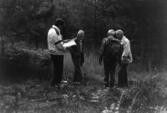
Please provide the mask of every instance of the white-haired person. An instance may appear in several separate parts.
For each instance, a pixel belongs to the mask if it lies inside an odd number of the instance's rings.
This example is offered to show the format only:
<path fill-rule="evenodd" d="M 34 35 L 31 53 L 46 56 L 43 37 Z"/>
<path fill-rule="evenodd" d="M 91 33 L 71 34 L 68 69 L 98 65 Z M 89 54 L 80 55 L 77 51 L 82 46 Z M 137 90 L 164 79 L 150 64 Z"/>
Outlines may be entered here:
<path fill-rule="evenodd" d="M 123 52 L 121 58 L 120 71 L 119 69 L 118 76 L 118 86 L 121 87 L 128 87 L 128 77 L 127 70 L 128 64 L 133 62 L 132 52 L 131 51 L 131 47 L 129 39 L 125 36 L 123 31 L 121 30 L 117 30 L 116 33 L 116 37 L 120 40 L 122 45 L 123 45 Z"/>
<path fill-rule="evenodd" d="M 101 51 L 99 61 L 100 66 L 102 62 L 103 61 L 105 77 L 104 78 L 105 87 L 114 87 L 115 81 L 115 73 L 116 67 L 119 63 L 121 58 L 123 48 L 119 40 L 114 37 L 115 33 L 116 32 L 112 29 L 109 29 L 107 33 L 107 37 L 102 40 L 101 49 L 100 49 Z"/>
<path fill-rule="evenodd" d="M 83 30 L 79 30 L 75 39 L 74 39 L 76 43 L 76 45 L 69 48 L 70 50 L 71 55 L 74 66 L 74 73 L 73 82 L 76 83 L 81 83 L 82 81 L 82 75 L 81 66 L 83 65 L 84 61 L 84 56 L 83 45 L 83 41 L 85 36 L 85 32 Z"/>

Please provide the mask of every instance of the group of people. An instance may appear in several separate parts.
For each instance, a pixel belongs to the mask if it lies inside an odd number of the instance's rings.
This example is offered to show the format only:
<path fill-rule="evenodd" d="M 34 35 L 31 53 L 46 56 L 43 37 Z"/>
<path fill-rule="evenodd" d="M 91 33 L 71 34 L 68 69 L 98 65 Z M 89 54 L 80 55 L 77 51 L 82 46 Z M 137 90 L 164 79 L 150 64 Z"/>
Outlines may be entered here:
<path fill-rule="evenodd" d="M 109 29 L 107 33 L 107 37 L 102 40 L 101 49 L 100 57 L 99 60 L 99 64 L 101 64 L 102 60 L 103 60 L 105 76 L 104 80 L 106 88 L 107 87 L 113 87 L 115 83 L 115 79 L 114 77 L 116 69 L 116 66 L 119 65 L 118 80 L 118 86 L 121 87 L 128 87 L 127 69 L 128 64 L 132 62 L 133 60 L 130 45 L 130 41 L 127 39 L 122 30 L 118 30 L 114 31 L 113 29 Z"/>
<path fill-rule="evenodd" d="M 70 46 L 66 46 L 64 45 L 70 41 L 68 40 L 63 40 L 63 38 L 61 32 L 64 26 L 64 22 L 63 19 L 58 18 L 60 19 L 56 19 L 55 24 L 49 29 L 47 37 L 48 47 L 49 52 L 51 57 L 52 67 L 52 72 L 53 72 L 51 81 L 50 86 L 53 87 L 60 87 L 61 82 L 62 80 L 63 72 L 63 68 L 64 54 L 66 50 L 70 51 L 72 60 L 74 65 L 74 73 L 73 82 L 76 83 L 81 83 L 82 79 L 82 75 L 81 68 L 84 62 L 83 40 L 85 36 L 85 32 L 83 30 L 79 30 L 75 38 L 71 39 L 76 43 Z M 115 79 L 114 77 L 117 64 L 118 66 L 119 64 L 118 81 L 118 86 L 121 87 L 127 87 L 128 85 L 127 72 L 127 68 L 128 64 L 132 62 L 132 55 L 130 45 L 130 41 L 127 39 L 122 30 L 118 30 L 114 31 L 113 29 L 109 29 L 107 33 L 107 37 L 102 40 L 102 42 L 100 50 L 99 64 L 101 65 L 103 60 L 105 76 L 104 80 L 105 86 L 106 87 L 113 87 L 115 83 L 114 84 Z"/>

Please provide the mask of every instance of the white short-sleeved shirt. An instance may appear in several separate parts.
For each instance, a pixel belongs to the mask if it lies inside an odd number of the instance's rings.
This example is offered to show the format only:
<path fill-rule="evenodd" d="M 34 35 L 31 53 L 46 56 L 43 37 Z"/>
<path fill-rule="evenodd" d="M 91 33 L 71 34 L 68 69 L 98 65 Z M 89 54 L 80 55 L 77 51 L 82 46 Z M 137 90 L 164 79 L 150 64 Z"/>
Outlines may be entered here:
<path fill-rule="evenodd" d="M 131 52 L 130 41 L 125 37 L 127 36 L 123 36 L 122 41 L 121 39 L 121 43 L 123 46 L 123 50 L 122 59 L 123 61 L 123 57 L 128 57 L 128 59 L 129 63 L 133 62 L 132 53 Z"/>
<path fill-rule="evenodd" d="M 47 37 L 48 46 L 48 50 L 49 50 L 51 54 L 59 55 L 63 55 L 65 53 L 63 51 L 64 49 L 62 45 L 63 45 L 63 42 L 61 42 L 55 45 L 55 43 L 61 40 L 62 40 L 62 36 L 60 30 L 57 26 L 53 25 L 51 25 L 53 26 L 49 29 Z"/>

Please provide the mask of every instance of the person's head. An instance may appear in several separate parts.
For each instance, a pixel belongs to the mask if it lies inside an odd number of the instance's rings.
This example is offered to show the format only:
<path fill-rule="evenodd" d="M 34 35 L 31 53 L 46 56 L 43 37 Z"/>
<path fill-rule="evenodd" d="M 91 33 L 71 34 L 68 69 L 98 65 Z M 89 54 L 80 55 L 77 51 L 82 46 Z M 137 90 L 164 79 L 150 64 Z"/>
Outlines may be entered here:
<path fill-rule="evenodd" d="M 77 34 L 77 39 L 82 40 L 84 39 L 85 33 L 83 30 L 79 30 Z"/>
<path fill-rule="evenodd" d="M 115 33 L 114 29 L 109 29 L 107 33 L 107 36 L 114 36 L 115 34 Z"/>
<path fill-rule="evenodd" d="M 60 18 L 57 18 L 55 22 L 55 25 L 61 29 L 63 28 L 64 24 L 64 20 Z"/>
<path fill-rule="evenodd" d="M 120 30 L 118 30 L 115 32 L 116 36 L 120 41 L 124 35 L 124 32 L 123 31 L 119 29 Z"/>

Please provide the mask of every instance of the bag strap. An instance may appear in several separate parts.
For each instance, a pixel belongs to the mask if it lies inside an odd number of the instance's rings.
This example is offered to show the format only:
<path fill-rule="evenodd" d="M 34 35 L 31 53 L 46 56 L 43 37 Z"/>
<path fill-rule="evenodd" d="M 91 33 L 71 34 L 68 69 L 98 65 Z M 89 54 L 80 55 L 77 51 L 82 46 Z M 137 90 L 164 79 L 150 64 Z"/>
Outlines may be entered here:
<path fill-rule="evenodd" d="M 58 29 L 54 27 L 52 27 L 56 32 L 59 36 L 60 34 L 60 33 Z"/>

